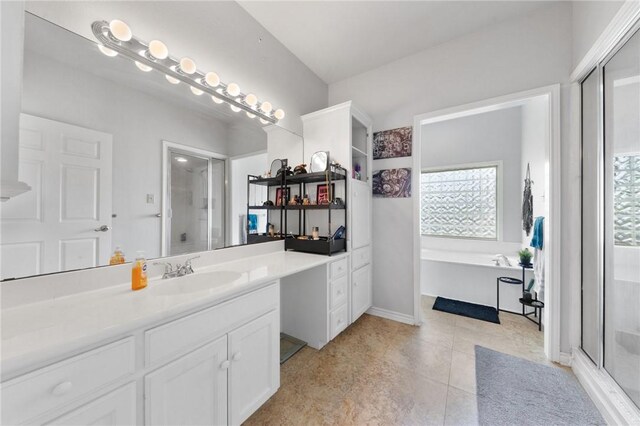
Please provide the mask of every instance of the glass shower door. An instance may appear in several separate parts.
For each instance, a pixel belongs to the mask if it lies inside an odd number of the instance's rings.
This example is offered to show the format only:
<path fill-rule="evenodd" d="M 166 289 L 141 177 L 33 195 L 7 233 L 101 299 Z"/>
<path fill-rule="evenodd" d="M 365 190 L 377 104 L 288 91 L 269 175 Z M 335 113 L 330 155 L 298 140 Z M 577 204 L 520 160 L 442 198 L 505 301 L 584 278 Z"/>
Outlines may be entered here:
<path fill-rule="evenodd" d="M 167 193 L 169 210 L 167 216 L 166 227 L 167 255 L 171 256 L 208 250 L 225 247 L 225 161 L 220 159 L 190 154 L 186 151 L 170 149 L 168 159 L 168 184 Z"/>
<path fill-rule="evenodd" d="M 605 227 L 604 320 L 604 367 L 607 371 L 634 402 L 640 407 L 640 32 L 636 32 L 604 66 L 604 195 Z"/>
<path fill-rule="evenodd" d="M 208 219 L 209 178 L 208 174 L 209 160 L 178 152 L 171 152 L 170 159 L 170 183 L 169 192 L 171 213 L 169 227 L 169 256 L 208 250 L 209 245 L 208 236 Z"/>

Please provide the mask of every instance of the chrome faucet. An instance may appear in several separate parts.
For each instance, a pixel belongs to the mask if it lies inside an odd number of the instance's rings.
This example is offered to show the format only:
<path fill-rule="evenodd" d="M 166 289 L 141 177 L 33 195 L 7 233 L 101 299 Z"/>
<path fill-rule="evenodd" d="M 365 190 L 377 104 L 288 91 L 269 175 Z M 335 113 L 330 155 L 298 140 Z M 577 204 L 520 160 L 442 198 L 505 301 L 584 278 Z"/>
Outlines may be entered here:
<path fill-rule="evenodd" d="M 509 260 L 505 255 L 501 254 L 497 254 L 493 259 L 494 263 L 495 261 L 495 266 L 512 266 L 510 261 Z"/>
<path fill-rule="evenodd" d="M 189 258 L 185 261 L 184 265 L 176 264 L 175 269 L 170 262 L 153 262 L 154 265 L 164 265 L 164 271 L 161 279 L 167 279 L 171 278 L 180 277 L 194 273 L 194 270 L 191 264 L 192 260 L 199 258 L 201 256 L 196 256 Z"/>
<path fill-rule="evenodd" d="M 188 275 L 194 273 L 194 271 L 191 262 L 193 261 L 192 260 L 200 258 L 200 256 L 195 256 L 190 258 L 189 258 L 185 261 L 184 265 L 177 265 L 177 276 L 181 276 Z"/>

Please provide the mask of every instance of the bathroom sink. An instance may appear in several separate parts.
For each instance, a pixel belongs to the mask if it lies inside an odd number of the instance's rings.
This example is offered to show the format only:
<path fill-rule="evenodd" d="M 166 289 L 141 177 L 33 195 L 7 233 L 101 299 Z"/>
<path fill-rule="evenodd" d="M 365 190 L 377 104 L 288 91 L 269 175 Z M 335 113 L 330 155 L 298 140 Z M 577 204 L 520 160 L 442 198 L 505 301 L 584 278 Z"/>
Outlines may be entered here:
<path fill-rule="evenodd" d="M 232 282 L 237 280 L 241 277 L 241 273 L 230 271 L 214 271 L 216 272 L 198 273 L 186 276 L 174 278 L 169 280 L 157 281 L 154 283 L 150 283 L 151 292 L 157 295 L 171 295 L 191 293 L 203 291 L 218 287 Z"/>

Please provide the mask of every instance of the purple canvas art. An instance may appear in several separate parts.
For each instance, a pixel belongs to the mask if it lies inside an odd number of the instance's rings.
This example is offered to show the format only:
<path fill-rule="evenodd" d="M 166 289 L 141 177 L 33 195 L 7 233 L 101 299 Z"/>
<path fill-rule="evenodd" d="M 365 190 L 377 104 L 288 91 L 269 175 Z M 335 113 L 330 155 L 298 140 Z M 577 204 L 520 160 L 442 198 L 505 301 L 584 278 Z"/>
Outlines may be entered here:
<path fill-rule="evenodd" d="M 391 169 L 375 171 L 373 173 L 373 197 L 390 198 L 404 198 L 411 197 L 411 168 L 400 168 L 396 169 Z"/>
<path fill-rule="evenodd" d="M 403 127 L 395 129 L 375 132 L 373 136 L 373 159 L 381 159 L 412 156 L 412 127 Z"/>

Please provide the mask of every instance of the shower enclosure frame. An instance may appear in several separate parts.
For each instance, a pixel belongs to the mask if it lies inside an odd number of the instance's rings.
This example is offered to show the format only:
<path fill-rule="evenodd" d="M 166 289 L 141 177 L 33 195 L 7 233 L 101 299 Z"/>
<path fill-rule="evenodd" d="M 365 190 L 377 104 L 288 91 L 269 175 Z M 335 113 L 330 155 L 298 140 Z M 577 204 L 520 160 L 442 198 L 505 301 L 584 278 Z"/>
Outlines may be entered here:
<path fill-rule="evenodd" d="M 213 186 L 212 160 L 216 160 L 223 161 L 224 178 L 222 200 L 225 202 L 222 210 L 222 226 L 223 230 L 221 238 L 226 247 L 228 204 L 228 156 L 223 154 L 173 142 L 162 140 L 162 189 L 161 212 L 159 216 L 161 219 L 161 257 L 169 256 L 170 242 L 170 232 L 168 232 L 168 223 L 167 212 L 170 206 L 171 201 L 170 194 L 170 159 L 171 153 L 176 152 L 203 159 L 208 161 L 207 191 L 209 200 L 207 218 L 208 223 L 207 236 L 207 247 L 205 251 L 212 251 L 212 243 L 211 226 L 213 219 L 213 213 L 211 205 Z"/>

